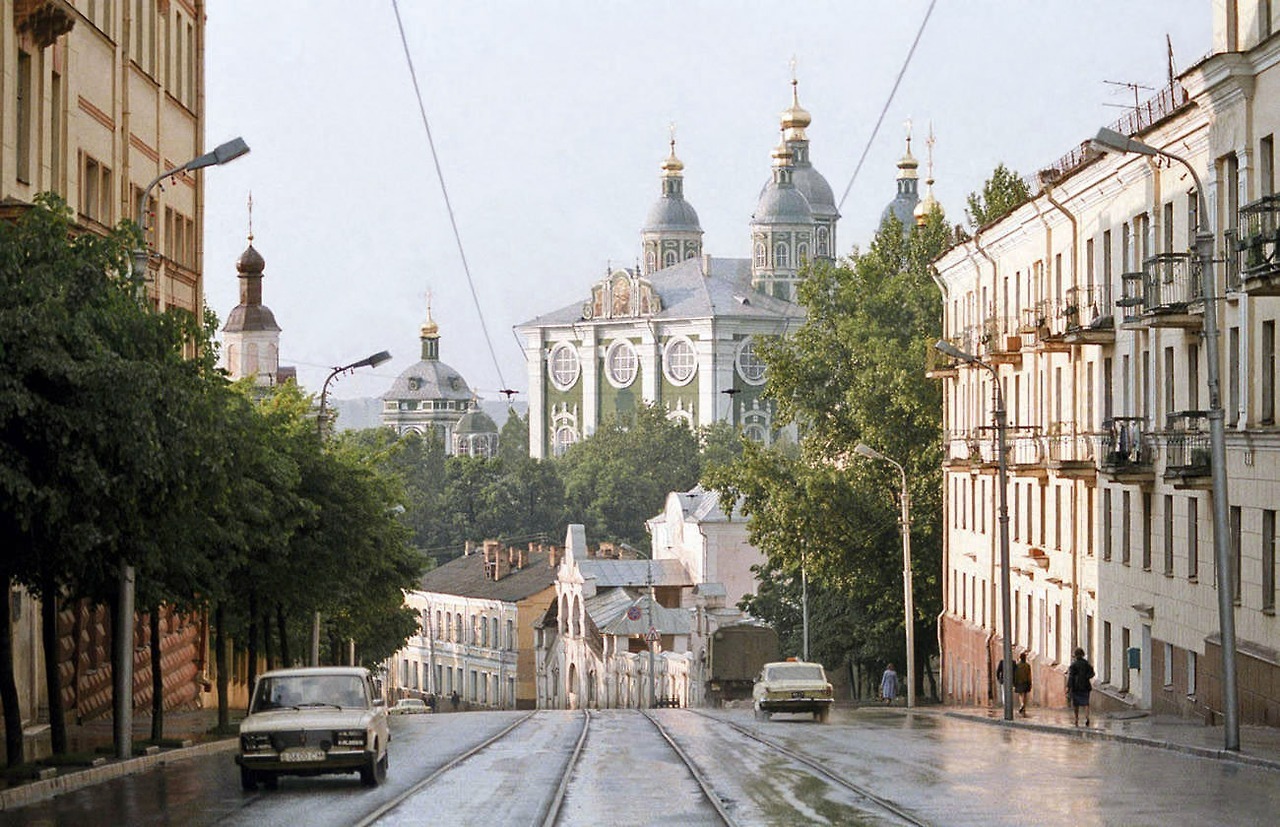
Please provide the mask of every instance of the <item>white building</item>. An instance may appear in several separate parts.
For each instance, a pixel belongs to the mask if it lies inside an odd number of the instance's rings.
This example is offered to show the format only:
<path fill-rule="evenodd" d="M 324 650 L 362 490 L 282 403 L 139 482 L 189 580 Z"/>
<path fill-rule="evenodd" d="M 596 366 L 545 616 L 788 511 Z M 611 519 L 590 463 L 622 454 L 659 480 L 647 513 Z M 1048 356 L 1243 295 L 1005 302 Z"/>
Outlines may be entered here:
<path fill-rule="evenodd" d="M 1220 332 L 1222 399 L 1226 412 L 1232 570 L 1221 580 L 1235 593 L 1241 721 L 1280 723 L 1280 623 L 1276 617 L 1276 509 L 1280 507 L 1280 431 L 1276 430 L 1275 329 L 1280 310 L 1273 136 L 1280 127 L 1280 10 L 1264 0 L 1214 3 L 1215 52 L 1114 128 L 1186 159 L 1203 179 L 1209 215 L 1198 208 L 1194 182 L 1180 162 L 1137 155 L 1102 155 L 1084 144 L 1039 174 L 1035 198 L 945 253 L 937 263 L 946 338 L 994 367 L 1007 407 L 1013 644 L 1032 655 L 1040 704 L 1063 704 L 1061 675 L 1077 645 L 1095 662 L 1102 704 L 1211 716 L 1222 711 L 1221 656 L 1208 455 L 1208 375 L 1203 338 L 1205 312 L 1214 312 Z M 945 696 L 962 704 L 989 700 L 1001 643 L 992 375 L 980 365 L 936 365 L 932 373 L 944 381 L 944 416 L 948 439 L 944 471 L 945 609 L 940 625 Z M 1197 226 L 1213 230 L 1217 304 L 1206 308 L 1192 245 Z"/>

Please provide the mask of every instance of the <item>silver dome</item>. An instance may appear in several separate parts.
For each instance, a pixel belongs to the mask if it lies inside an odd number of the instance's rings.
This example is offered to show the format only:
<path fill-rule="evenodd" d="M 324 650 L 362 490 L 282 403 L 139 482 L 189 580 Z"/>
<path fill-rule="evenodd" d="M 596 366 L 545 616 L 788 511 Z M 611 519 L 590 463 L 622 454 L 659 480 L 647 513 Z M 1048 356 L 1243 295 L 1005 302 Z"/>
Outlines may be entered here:
<path fill-rule="evenodd" d="M 773 223 L 794 224 L 801 223 L 807 224 L 812 223 L 813 212 L 806 196 L 793 186 L 787 185 L 781 186 L 772 181 L 762 192 L 752 217 L 752 224 Z"/>
<path fill-rule="evenodd" d="M 691 204 L 679 197 L 663 196 L 652 205 L 646 217 L 644 228 L 644 232 L 659 231 L 686 231 L 701 232 L 698 216 Z"/>

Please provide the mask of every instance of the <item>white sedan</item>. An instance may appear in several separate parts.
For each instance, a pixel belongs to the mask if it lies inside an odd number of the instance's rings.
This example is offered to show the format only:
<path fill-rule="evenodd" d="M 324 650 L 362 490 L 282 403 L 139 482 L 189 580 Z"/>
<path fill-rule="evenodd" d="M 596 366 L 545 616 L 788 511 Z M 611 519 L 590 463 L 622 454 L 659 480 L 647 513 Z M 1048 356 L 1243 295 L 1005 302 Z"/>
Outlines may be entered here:
<path fill-rule="evenodd" d="M 395 715 L 408 714 L 423 714 L 431 712 L 430 708 L 423 700 L 415 698 L 405 698 L 396 702 L 389 710 L 389 714 Z"/>

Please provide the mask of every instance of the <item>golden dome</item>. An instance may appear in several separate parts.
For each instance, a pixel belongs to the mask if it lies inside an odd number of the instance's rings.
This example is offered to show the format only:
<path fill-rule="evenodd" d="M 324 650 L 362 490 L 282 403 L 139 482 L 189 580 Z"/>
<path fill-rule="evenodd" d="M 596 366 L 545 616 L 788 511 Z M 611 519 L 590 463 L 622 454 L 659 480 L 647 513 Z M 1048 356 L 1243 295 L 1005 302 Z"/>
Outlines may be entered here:
<path fill-rule="evenodd" d="M 664 174 L 671 175 L 679 174 L 684 169 L 684 165 L 678 158 L 675 153 L 675 140 L 673 136 L 670 141 L 670 152 L 668 157 L 660 164 Z"/>
<path fill-rule="evenodd" d="M 793 92 L 792 104 L 780 114 L 781 128 L 786 132 L 786 140 L 806 140 L 804 129 L 811 124 L 812 119 L 810 113 L 799 104 L 798 97 L 798 82 L 794 77 L 792 80 Z"/>
<path fill-rule="evenodd" d="M 773 164 L 776 167 L 791 166 L 793 157 L 793 154 L 788 146 L 785 137 L 772 152 Z"/>
<path fill-rule="evenodd" d="M 438 337 L 439 331 L 438 325 L 432 320 L 430 297 L 428 297 L 427 312 L 427 316 L 426 320 L 420 329 L 420 337 L 425 338 Z"/>

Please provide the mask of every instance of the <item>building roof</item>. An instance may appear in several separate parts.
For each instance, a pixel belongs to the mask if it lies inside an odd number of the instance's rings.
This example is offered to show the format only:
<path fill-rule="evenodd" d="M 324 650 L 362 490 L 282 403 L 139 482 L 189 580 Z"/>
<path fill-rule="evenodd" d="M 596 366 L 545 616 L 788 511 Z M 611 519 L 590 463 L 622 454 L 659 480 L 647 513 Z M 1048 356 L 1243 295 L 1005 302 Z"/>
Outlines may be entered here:
<path fill-rule="evenodd" d="M 694 581 L 682 562 L 674 559 L 652 560 L 623 560 L 587 557 L 574 559 L 584 580 L 593 579 L 598 590 L 617 587 L 646 587 L 651 583 L 655 586 L 692 586 Z"/>
<path fill-rule="evenodd" d="M 672 635 L 686 635 L 692 632 L 692 622 L 689 611 L 664 607 L 656 601 L 651 601 L 647 594 L 637 595 L 629 590 L 619 588 L 600 593 L 584 602 L 584 607 L 603 635 L 645 635 L 651 625 L 661 633 Z M 627 613 L 633 606 L 639 609 L 639 617 L 635 620 L 628 619 Z"/>
<path fill-rule="evenodd" d="M 471 400 L 474 395 L 465 380 L 457 370 L 446 364 L 437 360 L 421 360 L 403 371 L 397 378 L 389 390 L 381 398 L 385 400 Z"/>
<path fill-rule="evenodd" d="M 505 577 L 495 581 L 486 576 L 484 552 L 477 551 L 454 559 L 427 572 L 419 582 L 419 591 L 506 602 L 517 602 L 554 586 L 559 568 L 549 565 L 547 552 L 525 551 L 525 568 L 511 570 Z"/>
<path fill-rule="evenodd" d="M 751 263 L 747 258 L 691 258 L 654 272 L 646 277 L 661 299 L 661 311 L 645 318 L 657 321 L 712 318 L 777 319 L 798 319 L 803 317 L 804 309 L 798 305 L 760 293 L 751 286 Z M 583 301 L 579 302 L 522 323 L 518 328 L 531 328 L 580 324 L 611 324 L 635 319 L 602 319 L 583 322 Z M 704 261 L 709 263 L 710 274 L 703 274 Z"/>

